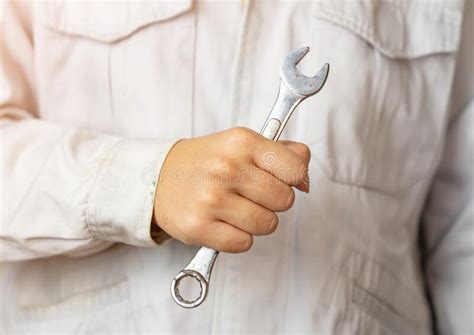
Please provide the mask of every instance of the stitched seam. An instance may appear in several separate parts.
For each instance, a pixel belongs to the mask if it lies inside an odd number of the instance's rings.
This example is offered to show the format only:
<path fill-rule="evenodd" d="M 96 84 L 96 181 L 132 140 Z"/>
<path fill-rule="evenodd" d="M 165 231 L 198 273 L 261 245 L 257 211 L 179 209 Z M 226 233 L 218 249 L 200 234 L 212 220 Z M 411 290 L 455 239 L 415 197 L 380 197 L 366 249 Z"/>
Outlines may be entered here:
<path fill-rule="evenodd" d="M 155 160 L 151 164 L 153 168 L 153 177 L 151 181 L 148 185 L 145 196 L 143 201 L 141 210 L 142 214 L 141 220 L 139 222 L 139 226 L 135 228 L 141 241 L 145 241 L 148 247 L 157 245 L 152 240 L 149 229 L 149 225 L 152 224 L 151 221 L 152 219 L 149 214 L 150 212 L 144 209 L 148 209 L 147 203 L 151 202 L 152 209 L 151 210 L 151 216 L 153 216 L 154 206 L 154 200 L 156 192 L 157 185 L 158 179 L 159 167 L 154 165 L 158 165 Z"/>
<path fill-rule="evenodd" d="M 158 162 L 158 159 L 152 162 L 153 172 L 154 173 L 153 178 L 149 186 L 143 203 L 141 224 L 138 228 L 140 232 L 139 234 L 142 241 L 146 241 L 148 246 L 155 246 L 164 242 L 164 240 L 157 244 L 151 236 L 151 233 L 148 228 L 150 224 L 153 224 L 152 219 L 154 211 L 154 207 L 156 195 L 158 189 L 158 185 L 161 175 L 161 170 L 171 151 L 177 143 L 181 141 L 181 139 L 177 140 L 171 142 L 173 143 L 167 145 L 166 149 L 166 153 L 163 157 L 161 161 L 161 166 Z M 146 214 L 150 213 L 145 210 L 147 201 L 151 201 L 152 205 L 151 216 Z M 163 150 L 159 150 L 158 155 L 164 152 Z M 162 232 L 169 236 L 166 232 Z"/>
<path fill-rule="evenodd" d="M 112 159 L 115 155 L 121 146 L 125 143 L 125 139 L 121 139 L 111 144 L 104 155 L 100 160 L 96 175 L 92 182 L 91 186 L 91 190 L 85 204 L 83 217 L 85 218 L 85 223 L 91 235 L 94 239 L 101 240 L 99 231 L 96 229 L 97 203 L 99 199 L 98 189 L 100 188 L 99 182 L 103 177 L 108 168 L 106 168 L 106 163 L 109 159 L 108 167 L 112 163 Z M 90 208 L 92 201 L 95 197 L 95 204 L 92 205 L 93 209 Z"/>
<path fill-rule="evenodd" d="M 360 189 L 369 192 L 373 193 L 382 194 L 389 197 L 395 197 L 398 193 L 407 191 L 412 189 L 420 184 L 431 180 L 432 176 L 431 174 L 416 180 L 412 183 L 404 187 L 393 190 L 388 190 L 381 188 L 374 187 L 366 185 L 364 182 L 360 181 L 350 182 L 338 179 L 333 177 L 329 175 L 329 170 L 326 166 L 319 162 L 315 156 L 313 159 L 317 164 L 319 173 L 315 175 L 314 179 L 320 178 L 321 179 L 332 183 L 340 185 Z M 428 170 L 432 171 L 433 169 Z"/>
<path fill-rule="evenodd" d="M 412 323 L 412 321 L 399 314 L 395 308 L 386 302 L 382 300 L 374 294 L 355 283 L 353 283 L 353 288 L 351 296 L 351 303 L 360 308 L 365 313 L 379 322 L 382 327 L 390 331 L 397 331 L 412 329 L 410 330 L 418 329 L 418 327 Z M 385 318 L 381 318 L 377 313 L 373 311 L 375 307 L 374 304 L 379 306 L 378 311 L 383 310 L 388 316 L 388 320 Z"/>
<path fill-rule="evenodd" d="M 417 292 L 406 282 L 404 281 L 389 268 L 382 264 L 377 260 L 358 251 L 352 251 L 351 257 L 360 257 L 362 264 L 360 271 L 355 281 L 360 288 L 366 291 L 368 290 L 358 284 L 360 283 L 362 274 L 368 272 L 370 267 L 375 270 L 380 272 L 381 276 L 385 276 L 389 280 L 397 287 L 395 288 L 401 288 L 401 292 L 408 292 L 407 296 L 416 296 Z M 374 291 L 378 289 L 372 287 L 369 291 L 372 289 Z"/>
<path fill-rule="evenodd" d="M 155 23 L 164 22 L 172 19 L 182 14 L 190 8 L 190 2 L 187 2 L 174 9 L 169 9 L 162 15 L 157 15 L 156 13 L 138 18 L 132 22 L 128 28 L 119 32 L 103 33 L 93 29 L 84 24 L 77 23 L 75 24 L 65 24 L 65 20 L 61 20 L 56 16 L 51 13 L 51 3 L 48 7 L 49 11 L 48 10 L 47 20 L 44 24 L 54 30 L 60 32 L 70 35 L 87 37 L 104 42 L 109 42 L 118 41 L 127 37 L 139 30 Z"/>
<path fill-rule="evenodd" d="M 418 313 L 406 315 L 402 314 L 402 308 L 409 304 L 410 298 L 418 296 L 412 289 L 389 269 L 379 264 L 379 262 L 357 251 L 353 251 L 345 263 L 345 269 L 351 264 L 355 266 L 355 272 L 350 271 L 341 273 L 342 277 L 349 281 L 354 288 L 359 290 L 366 296 L 385 307 L 393 315 L 409 324 L 409 326 L 418 329 L 422 322 L 417 322 L 423 313 Z M 400 305 L 388 296 L 378 294 L 380 288 L 372 282 L 368 287 L 363 286 L 364 281 L 360 278 L 367 275 L 373 278 L 375 272 L 378 272 L 377 279 L 388 283 L 399 294 L 404 295 Z M 380 320 L 376 313 L 372 312 L 374 307 L 363 301 L 356 301 L 355 297 L 355 293 L 353 290 L 351 301 L 365 310 L 370 315 L 376 319 Z M 400 324 L 395 321 L 395 325 Z M 418 310 L 413 311 L 418 312 Z"/>
<path fill-rule="evenodd" d="M 359 21 L 354 18 L 341 14 L 336 11 L 328 9 L 323 10 L 314 16 L 338 25 L 351 31 L 355 34 L 361 37 L 382 53 L 390 58 L 419 58 L 430 54 L 445 53 L 450 53 L 456 50 L 454 47 L 448 47 L 448 41 L 445 37 L 442 44 L 436 48 L 431 48 L 427 47 L 421 48 L 416 52 L 402 54 L 392 48 L 384 46 L 380 39 L 376 37 L 375 31 L 368 26 Z M 460 27 L 459 18 L 457 21 L 449 22 L 449 25 L 445 25 L 452 30 Z"/>

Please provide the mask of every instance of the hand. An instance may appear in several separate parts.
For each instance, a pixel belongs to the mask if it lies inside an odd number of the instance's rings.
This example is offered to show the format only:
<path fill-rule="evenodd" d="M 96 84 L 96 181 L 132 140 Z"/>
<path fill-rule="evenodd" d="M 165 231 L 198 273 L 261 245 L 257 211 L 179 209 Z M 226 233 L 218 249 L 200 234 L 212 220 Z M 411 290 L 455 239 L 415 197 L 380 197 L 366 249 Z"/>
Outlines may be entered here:
<path fill-rule="evenodd" d="M 295 197 L 292 185 L 305 192 L 309 192 L 308 167 L 311 153 L 306 145 L 295 142 L 276 142 L 269 140 L 246 128 L 233 128 L 216 134 L 180 141 L 170 151 L 162 167 L 156 194 L 154 212 L 154 220 L 165 232 L 186 244 L 205 246 L 221 251 L 235 253 L 247 251 L 253 243 L 253 235 L 266 235 L 274 232 L 278 223 L 276 212 L 288 210 L 293 204 Z"/>

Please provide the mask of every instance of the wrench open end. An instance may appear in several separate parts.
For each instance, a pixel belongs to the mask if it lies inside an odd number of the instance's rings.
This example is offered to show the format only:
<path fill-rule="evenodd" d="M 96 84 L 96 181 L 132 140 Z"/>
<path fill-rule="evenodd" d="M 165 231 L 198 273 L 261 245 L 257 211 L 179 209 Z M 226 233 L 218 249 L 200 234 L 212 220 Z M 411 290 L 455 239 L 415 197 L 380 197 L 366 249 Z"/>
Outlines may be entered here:
<path fill-rule="evenodd" d="M 316 82 L 318 84 L 315 84 L 319 87 L 316 93 L 321 90 L 325 83 L 327 79 L 329 72 L 330 67 L 329 63 L 325 63 L 323 66 L 316 74 L 313 78 Z"/>
<path fill-rule="evenodd" d="M 310 49 L 309 47 L 302 47 L 287 55 L 280 66 L 280 77 L 282 81 L 287 87 L 292 89 L 296 93 L 304 97 L 308 97 L 317 93 L 321 90 L 325 83 L 329 72 L 329 64 L 327 63 L 321 68 L 315 76 L 311 77 L 306 76 L 300 72 L 300 71 L 297 67 L 298 63 L 303 59 Z"/>

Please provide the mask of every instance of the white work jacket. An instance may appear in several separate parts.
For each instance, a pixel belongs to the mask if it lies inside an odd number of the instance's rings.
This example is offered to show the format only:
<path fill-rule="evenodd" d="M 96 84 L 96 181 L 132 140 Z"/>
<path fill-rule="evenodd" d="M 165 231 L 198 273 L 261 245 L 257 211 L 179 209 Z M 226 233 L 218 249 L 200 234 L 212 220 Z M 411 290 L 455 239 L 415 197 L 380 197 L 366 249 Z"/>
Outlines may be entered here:
<path fill-rule="evenodd" d="M 472 313 L 474 265 L 473 170 L 473 1 L 388 1 L 182 1 L 104 2 L 18 1 L 2 3 L 0 93 L 1 164 L 0 289 L 0 334 L 23 333 L 213 333 L 428 334 L 436 329 L 443 334 L 466 334 L 474 332 Z M 309 144 L 313 155 L 310 166 L 311 192 L 298 194 L 293 209 L 280 215 L 280 225 L 274 234 L 256 239 L 251 251 L 239 255 L 221 254 L 215 267 L 207 300 L 195 310 L 185 310 L 170 300 L 169 281 L 190 259 L 197 249 L 172 239 L 158 244 L 149 236 L 156 185 L 163 160 L 176 140 L 206 134 L 241 125 L 259 131 L 269 112 L 279 89 L 279 63 L 288 52 L 307 45 L 312 49 L 300 65 L 302 72 L 311 76 L 327 61 L 331 66 L 328 81 L 320 93 L 303 102 L 293 115 L 282 137 Z"/>

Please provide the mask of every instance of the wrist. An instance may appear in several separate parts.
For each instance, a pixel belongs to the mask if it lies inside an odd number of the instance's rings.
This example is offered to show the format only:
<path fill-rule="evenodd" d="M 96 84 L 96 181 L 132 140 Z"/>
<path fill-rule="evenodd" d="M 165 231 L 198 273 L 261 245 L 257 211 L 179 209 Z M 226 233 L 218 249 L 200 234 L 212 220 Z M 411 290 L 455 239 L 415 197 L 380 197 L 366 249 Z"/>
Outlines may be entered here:
<path fill-rule="evenodd" d="M 165 232 L 162 228 L 158 226 L 154 219 L 153 220 L 150 227 L 150 235 L 153 240 L 156 244 L 161 244 L 165 242 L 170 239 L 171 239 L 171 236 Z"/>

